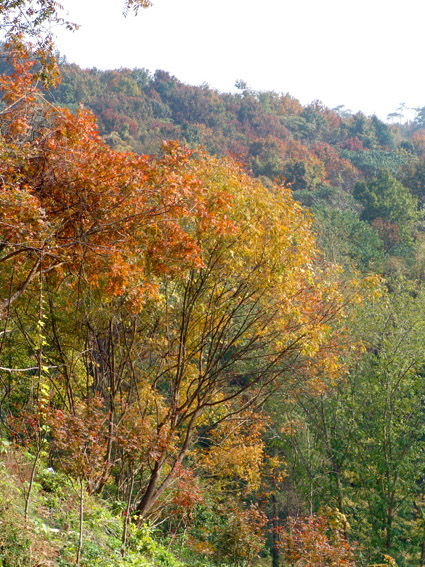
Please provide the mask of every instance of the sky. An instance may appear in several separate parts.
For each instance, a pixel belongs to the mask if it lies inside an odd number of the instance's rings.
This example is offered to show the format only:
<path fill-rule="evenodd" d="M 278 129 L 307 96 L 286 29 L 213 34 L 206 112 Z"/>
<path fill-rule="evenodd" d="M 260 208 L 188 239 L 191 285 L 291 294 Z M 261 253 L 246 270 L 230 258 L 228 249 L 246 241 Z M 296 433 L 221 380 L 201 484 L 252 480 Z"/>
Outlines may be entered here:
<path fill-rule="evenodd" d="M 58 48 L 68 61 L 86 67 L 109 69 L 125 67 L 167 71 L 185 83 L 195 85 L 206 83 L 211 87 L 223 92 L 235 91 L 235 81 L 244 80 L 252 90 L 289 93 L 305 104 L 317 99 L 330 108 L 342 105 L 353 112 L 361 111 L 368 115 L 376 114 L 383 120 L 403 103 L 409 108 L 425 107 L 425 75 L 424 71 L 425 39 L 423 28 L 425 17 L 425 1 L 418 0 L 283 0 L 155 0 L 152 7 L 124 18 L 122 14 L 123 0 L 61 0 L 69 19 L 80 24 L 80 29 L 73 33 L 62 30 L 56 30 Z M 412 111 L 405 114 L 406 119 L 415 115 Z"/>

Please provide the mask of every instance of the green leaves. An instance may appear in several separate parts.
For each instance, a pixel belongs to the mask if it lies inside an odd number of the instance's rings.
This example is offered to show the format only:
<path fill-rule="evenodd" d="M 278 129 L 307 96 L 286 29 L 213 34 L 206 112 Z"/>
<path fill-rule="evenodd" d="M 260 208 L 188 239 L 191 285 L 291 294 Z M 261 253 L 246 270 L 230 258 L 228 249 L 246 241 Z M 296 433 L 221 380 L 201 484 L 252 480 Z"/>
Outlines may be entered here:
<path fill-rule="evenodd" d="M 413 232 L 417 223 L 422 216 L 418 209 L 417 199 L 413 197 L 409 190 L 393 177 L 389 171 L 383 170 L 369 182 L 360 182 L 355 185 L 353 195 L 361 204 L 363 208 L 360 218 L 371 222 L 380 233 L 388 248 L 394 247 L 399 241 L 406 242 L 411 241 Z"/>

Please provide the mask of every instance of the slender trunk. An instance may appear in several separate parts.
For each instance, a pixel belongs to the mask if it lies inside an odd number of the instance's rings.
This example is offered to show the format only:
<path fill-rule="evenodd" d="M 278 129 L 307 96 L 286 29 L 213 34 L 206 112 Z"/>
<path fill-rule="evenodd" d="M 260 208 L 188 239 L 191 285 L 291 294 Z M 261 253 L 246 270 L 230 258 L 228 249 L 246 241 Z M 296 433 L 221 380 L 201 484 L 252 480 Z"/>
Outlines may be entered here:
<path fill-rule="evenodd" d="M 182 462 L 187 451 L 187 446 L 181 453 L 174 463 L 169 473 L 158 487 L 158 483 L 163 467 L 165 460 L 165 454 L 156 464 L 147 488 L 142 498 L 137 507 L 137 510 L 141 518 L 145 517 L 149 511 L 170 485 L 172 483 L 177 466 Z"/>
<path fill-rule="evenodd" d="M 37 260 L 31 269 L 25 280 L 15 292 L 6 299 L 0 301 L 0 319 L 4 319 L 6 317 L 11 304 L 20 297 L 37 274 L 37 270 L 40 264 L 40 259 Z"/>
<path fill-rule="evenodd" d="M 43 369 L 43 344 L 42 327 L 41 327 L 43 320 L 43 302 L 42 271 L 42 257 L 40 256 L 38 263 L 40 270 L 39 308 L 38 321 L 38 350 L 37 359 L 38 377 L 37 398 L 39 402 L 44 402 L 43 397 L 46 393 L 41 390 Z M 37 447 L 34 461 L 32 466 L 28 490 L 25 500 L 24 519 L 25 528 L 28 525 L 29 509 L 32 492 L 33 487 L 38 463 L 41 452 L 42 442 L 41 425 L 40 421 L 42 417 L 38 413 L 38 426 L 41 428 L 37 434 L 36 441 Z"/>
<path fill-rule="evenodd" d="M 278 526 L 277 503 L 275 494 L 272 494 L 272 567 L 279 567 L 279 558 L 278 537 L 277 530 Z"/>
<path fill-rule="evenodd" d="M 108 429 L 107 449 L 106 452 L 106 462 L 108 467 L 111 463 L 112 457 L 112 453 L 114 433 L 115 423 L 114 424 L 115 418 L 115 408 L 113 403 L 111 401 L 110 415 L 110 419 Z"/>
<path fill-rule="evenodd" d="M 127 537 L 129 518 L 131 507 L 131 503 L 134 485 L 135 476 L 134 471 L 132 466 L 130 466 L 131 481 L 127 497 L 127 502 L 126 509 L 124 515 L 122 537 L 122 545 L 121 552 L 123 558 L 126 554 L 126 547 Z"/>
<path fill-rule="evenodd" d="M 84 482 L 82 478 L 80 481 L 80 495 L 79 518 L 79 541 L 78 548 L 77 552 L 76 565 L 80 565 L 80 561 L 83 543 L 83 531 L 84 509 Z"/>
<path fill-rule="evenodd" d="M 392 546 L 392 533 L 393 511 L 393 506 L 391 501 L 387 512 L 386 532 L 385 543 L 385 547 L 387 551 L 390 551 Z"/>
<path fill-rule="evenodd" d="M 28 524 L 29 513 L 30 501 L 35 478 L 36 472 L 37 467 L 41 451 L 41 446 L 37 450 L 34 461 L 32 466 L 29 484 L 28 489 L 25 500 L 24 520 L 25 528 Z"/>
<path fill-rule="evenodd" d="M 97 494 L 101 494 L 108 480 L 111 467 L 112 459 L 113 437 L 114 437 L 115 425 L 114 421 L 115 417 L 114 409 L 111 407 L 111 416 L 109 421 L 108 430 L 107 446 L 106 450 L 104 463 L 105 463 L 103 472 L 100 477 L 95 486 L 94 490 Z"/>

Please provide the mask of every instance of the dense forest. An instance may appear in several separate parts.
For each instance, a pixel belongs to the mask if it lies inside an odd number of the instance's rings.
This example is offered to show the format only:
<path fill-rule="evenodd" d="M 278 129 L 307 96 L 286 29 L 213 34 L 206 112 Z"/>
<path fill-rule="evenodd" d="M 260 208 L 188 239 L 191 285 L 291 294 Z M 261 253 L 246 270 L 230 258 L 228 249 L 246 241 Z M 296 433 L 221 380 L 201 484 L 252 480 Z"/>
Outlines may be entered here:
<path fill-rule="evenodd" d="M 305 107 L 289 94 L 254 91 L 239 80 L 236 95 L 184 84 L 164 71 L 82 69 L 57 55 L 50 31 L 52 25 L 73 26 L 61 19 L 55 0 L 0 0 L 0 16 L 5 34 L 0 60 L 0 561 L 1 567 L 192 567 L 421 567 L 425 566 L 425 106 L 412 122 L 389 122 L 315 102 Z M 149 7 L 143 0 L 126 0 L 126 9 Z"/>
<path fill-rule="evenodd" d="M 203 149 L 211 155 L 222 157 L 231 156 L 243 170 L 269 188 L 276 182 L 283 183 L 292 190 L 295 199 L 313 211 L 321 238 L 321 248 L 337 262 L 357 266 L 361 271 L 392 272 L 395 262 L 402 265 L 401 271 L 416 264 L 420 223 L 420 211 L 425 200 L 425 126 L 423 109 L 418 109 L 416 119 L 409 123 L 386 124 L 375 116 L 367 117 L 361 113 L 351 114 L 342 107 L 330 110 L 317 101 L 305 107 L 288 94 L 252 91 L 241 81 L 237 82 L 238 94 L 220 93 L 206 86 L 198 87 L 185 85 L 164 71 L 158 71 L 153 75 L 143 69 L 104 71 L 93 69 L 83 70 L 62 60 L 60 67 L 62 79 L 59 85 L 48 93 L 48 100 L 74 112 L 81 106 L 92 111 L 96 117 L 100 134 L 110 147 L 118 151 L 130 151 L 140 154 L 158 154 L 164 140 L 178 140 L 192 150 Z M 401 115 L 393 113 L 392 120 L 400 119 Z"/>

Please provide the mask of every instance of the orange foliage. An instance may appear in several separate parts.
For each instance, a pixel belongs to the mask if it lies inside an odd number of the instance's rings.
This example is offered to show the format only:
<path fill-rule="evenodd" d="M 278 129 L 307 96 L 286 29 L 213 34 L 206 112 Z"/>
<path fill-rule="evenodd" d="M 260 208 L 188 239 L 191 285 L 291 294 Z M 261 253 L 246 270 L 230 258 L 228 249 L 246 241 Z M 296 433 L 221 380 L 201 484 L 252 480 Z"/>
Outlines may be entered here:
<path fill-rule="evenodd" d="M 330 528 L 328 521 L 325 517 L 310 516 L 306 518 L 289 518 L 285 526 L 277 529 L 279 540 L 279 546 L 286 562 L 289 566 L 306 567 L 329 567 L 338 566 L 355 567 L 353 552 L 348 543 L 344 538 L 341 531 L 338 527 Z"/>
<path fill-rule="evenodd" d="M 87 483 L 88 491 L 94 490 L 98 481 L 108 473 L 111 464 L 105 458 L 108 442 L 108 415 L 105 409 L 103 400 L 97 397 L 78 404 L 73 412 L 62 410 L 51 411 L 48 421 L 51 430 L 52 440 L 52 446 L 59 452 L 61 468 L 73 476 Z"/>
<path fill-rule="evenodd" d="M 9 106 L 3 113 L 0 135 L 0 173 L 3 182 L 0 191 L 0 235 L 7 253 L 2 260 L 13 259 L 13 265 L 9 262 L 9 270 L 22 270 L 21 280 L 16 284 L 18 292 L 24 278 L 31 278 L 34 266 L 42 263 L 44 272 L 53 270 L 61 276 L 71 273 L 103 291 L 109 297 L 127 293 L 134 304 L 139 306 L 144 297 L 152 292 L 152 276 L 171 273 L 190 267 L 201 267 L 202 261 L 194 230 L 222 231 L 231 227 L 224 218 L 231 201 L 225 190 L 212 198 L 191 170 L 191 153 L 174 142 L 164 144 L 164 156 L 156 158 L 112 151 L 100 138 L 94 117 L 82 108 L 75 114 L 47 104 L 37 90 L 31 70 L 32 63 L 23 59 L 13 77 L 2 79 L 3 97 Z M 187 217 L 200 219 L 196 227 L 187 223 Z"/>
<path fill-rule="evenodd" d="M 204 498 L 199 481 L 195 476 L 193 471 L 178 464 L 174 473 L 176 480 L 173 493 L 169 502 L 169 508 L 171 508 L 173 514 L 180 517 L 192 517 L 195 506 L 203 502 Z"/>
<path fill-rule="evenodd" d="M 337 188 L 338 186 L 349 187 L 358 179 L 360 175 L 357 169 L 353 166 L 351 162 L 346 159 L 340 157 L 338 151 L 327 143 L 322 142 L 316 144 L 313 148 L 314 153 L 324 164 L 326 171 L 326 181 Z"/>
<path fill-rule="evenodd" d="M 416 131 L 412 136 L 411 141 L 415 149 L 416 154 L 420 157 L 425 157 L 425 130 L 420 130 Z"/>
<path fill-rule="evenodd" d="M 211 431 L 212 446 L 203 456 L 203 467 L 222 482 L 243 482 L 249 491 L 257 488 L 263 464 L 263 417 L 247 408 L 258 408 L 276 387 L 299 383 L 308 374 L 320 389 L 322 373 L 332 378 L 340 369 L 337 338 L 329 323 L 348 300 L 331 266 L 321 267 L 310 218 L 293 199 L 289 188 L 275 185 L 269 189 L 246 175 L 233 161 L 194 154 L 174 142 L 165 143 L 160 158 L 113 151 L 100 137 L 94 117 L 82 108 L 75 114 L 47 103 L 38 90 L 31 64 L 24 60 L 16 76 L 1 83 L 7 107 L 3 112 L 0 133 L 0 235 L 2 246 L 0 285 L 10 293 L 0 303 L 4 311 L 29 287 L 37 274 L 40 284 L 48 278 L 49 300 L 58 302 L 69 323 L 71 310 L 101 336 L 104 331 L 103 306 L 110 321 L 110 340 L 103 388 L 109 406 L 99 398 L 89 399 L 99 358 L 94 347 L 87 349 L 88 335 L 67 327 L 67 322 L 55 321 L 53 345 L 63 341 L 58 357 L 65 368 L 69 343 L 78 362 L 68 369 L 67 388 L 74 388 L 75 400 L 68 409 L 51 414 L 52 439 L 64 467 L 92 489 L 110 472 L 112 444 L 132 471 L 145 474 L 136 509 L 144 517 L 177 482 L 175 506 L 193 505 L 202 496 L 188 492 L 193 476 L 182 464 L 204 429 Z M 314 178 L 324 178 L 322 162 L 297 141 L 289 140 L 282 149 L 285 160 L 307 160 Z M 229 531 L 261 538 L 253 520 L 262 520 L 259 511 L 234 511 Z M 83 372 L 87 390 L 82 401 L 78 398 Z M 134 323 L 134 337 L 126 343 L 126 329 Z M 94 312 L 86 313 L 81 305 L 87 298 Z M 63 389 L 60 373 L 50 379 Z M 125 404 L 121 388 L 129 391 Z M 145 343 L 143 350 L 132 346 Z M 63 339 L 73 332 L 72 341 Z"/>

